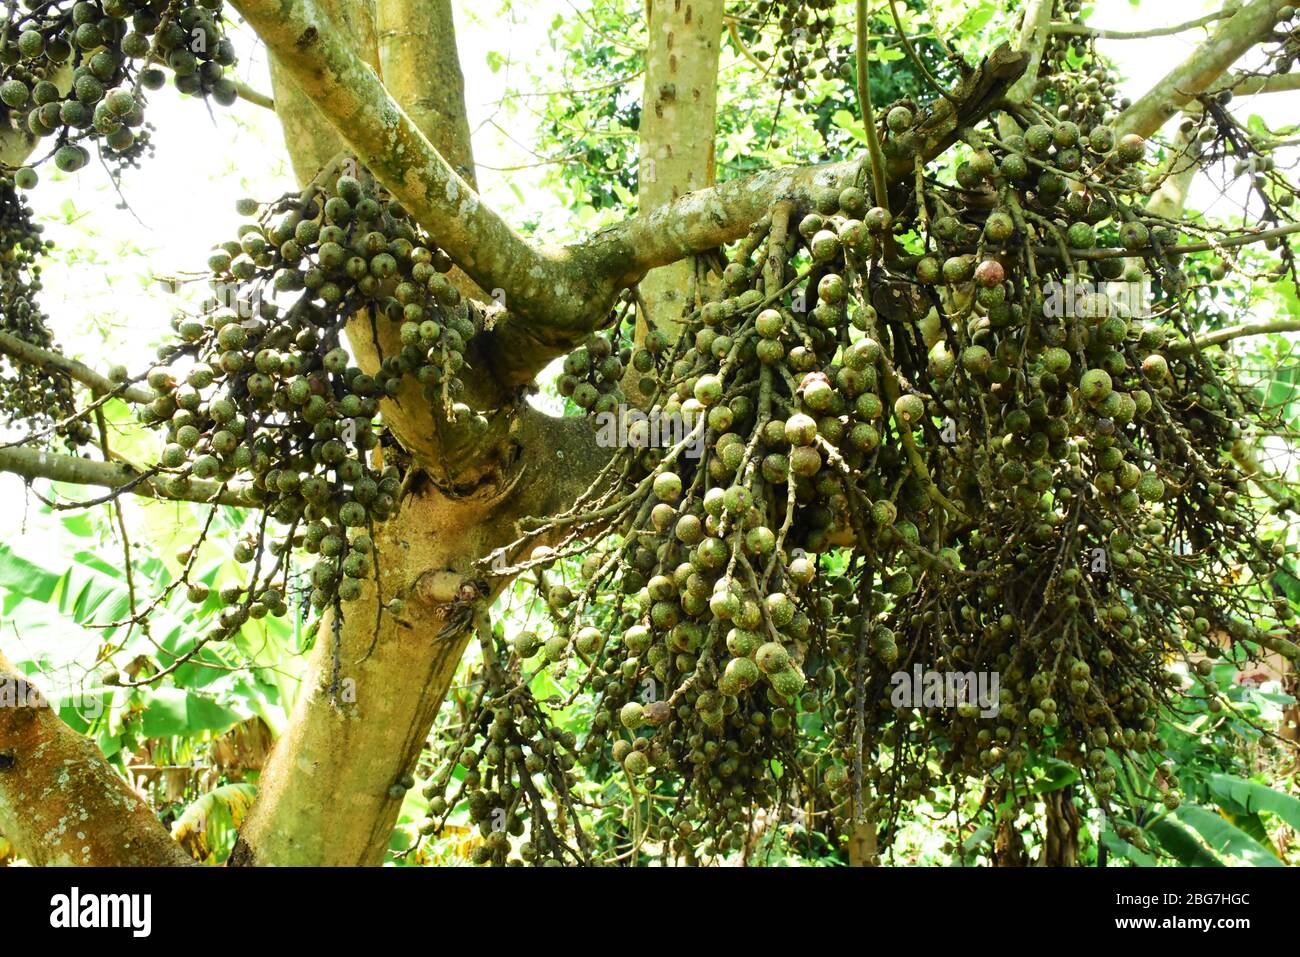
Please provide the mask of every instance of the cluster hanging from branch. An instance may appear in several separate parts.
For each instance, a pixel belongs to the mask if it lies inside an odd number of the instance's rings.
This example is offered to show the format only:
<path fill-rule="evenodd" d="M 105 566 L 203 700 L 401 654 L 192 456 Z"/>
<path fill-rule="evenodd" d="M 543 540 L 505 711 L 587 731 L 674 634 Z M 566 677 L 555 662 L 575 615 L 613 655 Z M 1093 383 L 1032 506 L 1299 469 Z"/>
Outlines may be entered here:
<path fill-rule="evenodd" d="M 835 41 L 834 0 L 818 0 L 814 2 L 798 2 L 794 0 L 760 0 L 744 7 L 737 21 L 741 35 L 755 41 L 769 24 L 777 27 L 775 80 L 781 90 L 788 93 L 798 101 L 808 97 L 808 84 L 819 77 L 829 79 L 848 76 L 852 54 Z M 760 50 L 754 55 L 760 59 L 770 59 L 770 54 L 765 50 Z"/>
<path fill-rule="evenodd" d="M 893 216 L 856 185 L 823 191 L 806 209 L 782 202 L 733 250 L 714 298 L 697 282 L 675 347 L 653 328 L 630 358 L 651 421 L 682 421 L 683 429 L 658 448 L 643 416 L 587 496 L 494 555 L 528 554 L 507 573 L 534 572 L 551 617 L 548 637 L 525 631 L 509 646 L 480 628 L 486 662 L 480 701 L 444 751 L 445 769 L 429 783 L 432 834 L 463 797 L 487 840 L 476 859 L 507 864 L 516 850 L 527 861 L 589 860 L 588 840 L 571 809 L 575 759 L 592 772 L 621 765 L 631 802 L 631 847 L 700 861 L 747 850 L 756 811 L 815 810 L 819 830 L 844 837 L 870 826 L 887 849 L 907 808 L 945 786 L 1016 793 L 1034 760 L 1045 755 L 1073 764 L 1124 837 L 1138 841 L 1147 806 L 1128 806 L 1115 780 L 1131 766 L 1146 780 L 1162 760 L 1156 718 L 1190 690 L 1167 664 L 1181 659 L 1203 677 L 1212 658 L 1296 647 L 1275 632 L 1291 613 L 1266 586 L 1280 546 L 1262 540 L 1233 445 L 1270 423 L 1255 391 L 1236 383 L 1229 360 L 1195 347 L 1209 305 L 1190 281 L 1179 226 L 1144 209 L 1154 187 L 1142 137 L 1115 134 L 1115 89 L 1098 65 L 1048 58 L 1055 72 L 1036 102 L 1012 109 L 1020 132 L 968 129 L 952 182 L 924 173 L 891 191 Z M 549 721 L 587 695 L 595 708 L 587 740 L 565 742 Z M 901 104 L 885 112 L 886 149 L 905 150 L 915 111 Z M 529 689 L 542 669 L 569 676 L 575 690 L 539 705 Z M 960 677 L 939 700 L 899 692 L 917 674 Z M 582 554 L 580 586 L 561 581 L 557 561 Z M 1177 774 L 1160 766 L 1170 790 L 1150 800 L 1177 807 Z M 565 369 L 571 376 L 592 366 L 589 348 Z M 593 393 L 586 407 L 626 411 Z M 453 765 L 472 770 L 449 794 Z M 537 775 L 550 782 L 550 802 L 536 791 Z"/>
<path fill-rule="evenodd" d="M 248 587 L 223 592 L 222 630 L 229 635 L 249 617 L 284 613 L 293 547 L 316 557 L 308 576 L 310 604 L 319 610 L 359 598 L 365 578 L 377 577 L 372 531 L 397 511 L 401 474 L 396 465 L 376 465 L 373 451 L 381 442 L 380 401 L 397 394 L 407 376 L 421 382 L 428 400 L 444 404 L 449 417 L 472 417 L 460 401 L 464 345 L 476 330 L 467 304 L 446 277 L 451 262 L 419 232 L 404 209 L 379 191 L 364 170 L 352 175 L 332 164 L 305 191 L 265 205 L 242 199 L 239 211 L 257 219 L 240 227 L 240 237 L 218 247 L 209 258 L 214 295 L 199 316 L 178 315 L 173 321 L 178 341 L 164 348 L 161 364 L 147 374 L 156 397 L 144 412 L 145 421 L 164 428 L 166 441 L 160 460 L 168 493 L 182 497 L 192 479 L 225 483 L 247 478 L 252 500 L 289 533 L 268 536 L 266 519 L 234 549 L 235 560 L 254 566 Z M 354 365 L 343 338 L 351 320 L 369 325 L 382 361 L 372 374 Z M 401 352 L 385 356 L 378 347 L 381 324 L 399 329 Z M 201 586 L 191 587 L 195 602 L 207 598 Z M 390 595 L 389 610 L 397 610 L 401 599 Z M 266 550 L 278 560 L 267 570 Z"/>
<path fill-rule="evenodd" d="M 134 165 L 142 152 L 150 148 L 144 124 L 144 91 L 162 88 L 170 69 L 177 89 L 186 94 L 208 96 L 225 106 L 236 100 L 239 88 L 224 72 L 236 62 L 235 49 L 222 30 L 222 0 L 78 0 L 74 3 L 28 3 L 26 12 L 11 4 L 0 46 L 0 121 L 39 138 L 53 138 L 53 161 L 64 171 L 80 170 L 91 159 L 88 144 L 101 143 L 119 164 Z M 31 188 L 38 178 L 30 165 L 19 172 L 19 186 Z"/>
<path fill-rule="evenodd" d="M 43 349 L 53 348 L 53 337 L 38 300 L 41 285 L 39 261 L 51 245 L 42 236 L 42 226 L 33 222 L 31 209 L 15 185 L 13 176 L 0 176 L 0 330 L 24 343 Z M 65 374 L 12 360 L 7 370 L 0 375 L 0 404 L 4 408 L 5 421 L 11 424 L 21 423 L 43 435 L 54 433 L 60 436 L 71 449 L 91 441 L 91 427 L 77 412 L 71 379 Z"/>

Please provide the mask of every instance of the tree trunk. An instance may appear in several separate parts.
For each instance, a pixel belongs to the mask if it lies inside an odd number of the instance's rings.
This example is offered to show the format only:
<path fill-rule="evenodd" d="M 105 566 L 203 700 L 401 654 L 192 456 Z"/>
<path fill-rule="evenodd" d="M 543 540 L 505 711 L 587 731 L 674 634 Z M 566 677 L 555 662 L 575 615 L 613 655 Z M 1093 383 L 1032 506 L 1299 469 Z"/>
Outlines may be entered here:
<path fill-rule="evenodd" d="M 446 429 L 415 383 L 382 409 L 387 423 L 420 472 L 398 514 L 378 531 L 375 541 L 382 595 L 370 584 L 337 625 L 329 615 L 322 621 L 294 712 L 263 773 L 256 802 L 240 833 L 233 864 L 351 865 L 380 863 L 402 804 L 399 778 L 412 771 L 470 638 L 468 627 L 445 627 L 476 596 L 474 562 L 517 537 L 516 519 L 557 510 L 577 495 L 602 460 L 583 422 L 553 420 L 530 410 L 497 416 L 497 428 L 471 448 Z M 376 70 L 382 61 L 386 85 L 438 150 L 472 182 L 473 162 L 449 2 L 380 1 L 380 29 L 353 15 L 342 21 L 345 36 Z M 337 132 L 279 67 L 273 69 L 276 103 L 299 180 L 304 182 L 343 147 Z M 358 364 L 372 372 L 379 362 L 368 321 L 360 317 L 348 329 Z M 380 613 L 380 603 L 401 597 L 402 613 Z M 487 386 L 467 376 L 470 389 Z M 567 457 L 570 469 L 553 468 Z M 504 581 L 481 600 L 491 600 Z"/>
<path fill-rule="evenodd" d="M 331 615 L 322 620 L 295 709 L 261 776 L 258 797 L 240 833 L 232 864 L 369 865 L 380 864 L 403 800 L 398 780 L 413 769 L 471 635 L 464 613 L 475 600 L 490 601 L 507 582 L 500 580 L 479 600 L 474 562 L 517 537 L 516 519 L 524 515 L 549 515 L 570 503 L 603 462 L 606 451 L 596 447 L 585 421 L 553 419 L 532 411 L 521 415 L 521 427 L 510 444 L 525 451 L 513 468 L 496 474 L 473 495 L 451 498 L 428 484 L 413 491 L 397 516 L 378 530 L 376 541 L 382 597 L 369 582 L 361 599 L 351 603 L 336 630 Z M 397 596 L 405 603 L 401 613 L 378 613 L 379 603 Z"/>
<path fill-rule="evenodd" d="M 1028 857 L 1021 833 L 1015 825 L 1016 808 L 997 822 L 992 859 L 993 867 L 1024 867 L 1028 862 Z"/>
<path fill-rule="evenodd" d="M 1045 794 L 1044 841 L 1037 862 L 1037 866 L 1062 867 L 1072 867 L 1078 864 L 1080 816 L 1074 802 L 1072 788 L 1067 787 Z"/>
<path fill-rule="evenodd" d="M 639 212 L 642 217 L 687 193 L 715 183 L 715 133 L 719 47 L 723 24 L 723 0 L 649 0 L 645 84 L 640 132 Z M 687 259 L 652 271 L 641 281 L 640 290 L 652 322 L 672 337 L 680 320 L 694 262 Z"/>
<path fill-rule="evenodd" d="M 161 825 L 154 813 L 103 758 L 95 744 L 63 723 L 37 690 L 0 653 L 0 832 L 32 865 L 77 866 L 154 866 L 194 863 Z"/>
<path fill-rule="evenodd" d="M 473 153 L 452 11 L 451 0 L 376 0 L 379 63 L 385 86 L 434 146 L 470 185 L 476 185 Z"/>

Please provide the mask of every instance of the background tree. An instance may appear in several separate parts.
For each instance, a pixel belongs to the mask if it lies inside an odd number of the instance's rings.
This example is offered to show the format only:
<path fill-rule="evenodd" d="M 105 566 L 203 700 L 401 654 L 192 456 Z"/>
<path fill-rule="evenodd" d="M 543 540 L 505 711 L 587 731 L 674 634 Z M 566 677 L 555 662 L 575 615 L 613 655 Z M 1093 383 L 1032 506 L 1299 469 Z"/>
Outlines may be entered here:
<path fill-rule="evenodd" d="M 173 594 L 213 608 L 215 624 L 184 651 L 162 647 L 127 683 L 166 682 L 253 622 L 285 615 L 299 588 L 318 614 L 302 691 L 265 767 L 230 860 L 234 863 L 379 863 L 465 649 L 477 634 L 485 666 L 433 786 L 431 831 L 462 792 L 489 839 L 478 856 L 501 860 L 527 816 L 539 858 L 589 860 L 572 773 L 578 761 L 623 764 L 638 808 L 642 765 L 659 768 L 675 811 L 652 837 L 694 858 L 690 827 L 709 829 L 706 853 L 743 846 L 755 805 L 790 803 L 795 785 L 766 777 L 767 761 L 803 767 L 780 725 L 796 710 L 824 721 L 806 796 L 827 798 L 817 830 L 870 847 L 892 839 L 906 806 L 933 788 L 926 759 L 944 753 L 949 782 L 988 779 L 982 806 L 1013 822 L 1025 803 L 1019 762 L 1030 752 L 1126 810 L 1161 794 L 1118 794 L 1111 757 L 1157 751 L 1156 709 L 1175 706 L 1172 688 L 1144 698 L 1134 680 L 1159 680 L 1164 655 L 1205 651 L 1224 633 L 1237 653 L 1297 654 L 1268 584 L 1274 545 L 1251 535 L 1249 440 L 1278 424 L 1273 411 L 1202 350 L 1247 335 L 1296 329 L 1293 319 L 1217 328 L 1204 295 L 1229 261 L 1267 281 L 1293 281 L 1291 185 L 1270 159 L 1282 138 L 1233 118 L 1225 90 L 1290 87 L 1294 9 L 1260 0 L 1170 28 L 1209 36 L 1149 94 L 1124 105 L 1075 5 L 1036 1 L 970 25 L 988 56 L 947 48 L 928 5 L 649 3 L 644 11 L 597 4 L 591 17 L 644 23 L 643 81 L 640 104 L 620 106 L 637 135 L 637 157 L 564 169 L 572 188 L 637 202 L 636 214 L 569 246 L 547 246 L 518 231 L 479 197 L 449 2 L 231 4 L 271 54 L 274 103 L 302 192 L 243 209 L 258 224 L 212 255 L 215 301 L 198 317 L 183 317 L 157 368 L 102 375 L 56 352 L 36 301 L 39 247 L 21 198 L 44 151 L 65 171 L 86 164 L 90 146 L 130 163 L 143 153 L 144 94 L 171 72 L 184 93 L 268 103 L 222 74 L 234 57 L 212 5 L 87 1 L 15 10 L 6 33 L 6 155 L 17 169 L 5 187 L 7 407 L 32 428 L 31 440 L 0 450 L 0 467 L 24 476 L 212 505 L 211 516 L 157 600 L 131 594 L 120 624 L 142 628 Z M 0 831 L 35 862 L 174 863 L 184 855 L 78 734 L 46 711 L 0 711 Z M 869 700 L 899 659 L 1013 671 L 1048 646 L 1074 693 L 1012 690 L 1006 740 L 964 715 L 907 725 Z M 560 388 L 578 411 L 618 412 L 624 398 L 685 417 L 711 452 L 690 468 L 679 445 L 661 455 L 604 448 L 583 416 L 547 417 L 526 401 L 539 372 L 568 355 Z M 524 664 L 539 651 L 553 664 L 657 679 L 678 717 L 602 680 L 604 724 L 586 742 L 550 724 Z M 746 556 L 775 560 L 729 599 L 670 578 L 682 546 L 702 576 L 702 541 L 731 541 L 725 513 L 780 539 L 745 538 Z M 1048 283 L 1131 281 L 1149 271 L 1163 322 L 1095 324 L 1097 300 L 1052 315 Z M 1183 214 L 1192 171 L 1231 159 L 1263 210 L 1262 221 L 1215 225 Z M 536 578 L 557 621 L 549 642 L 497 641 L 486 608 L 521 572 Z M 222 508 L 241 509 L 243 582 L 213 595 L 194 573 L 199 547 Z M 149 468 L 120 461 L 102 423 L 109 398 L 138 406 L 167 442 Z M 790 159 L 836 162 L 762 169 L 742 161 L 718 187 L 717 137 L 753 130 L 777 142 L 791 127 Z M 760 123 L 741 99 L 719 100 L 719 61 L 724 42 L 777 90 L 778 112 Z M 740 793 L 707 808 L 709 731 L 752 749 Z M 713 639 L 680 631 L 650 605 L 626 623 L 618 595 L 668 587 Z M 1135 567 L 1070 581 L 1092 537 Z M 729 469 L 766 514 L 749 519 L 744 495 L 714 514 L 704 486 L 727 487 Z M 709 655 L 724 620 L 773 640 Z M 574 594 L 544 570 L 582 553 L 589 586 Z M 645 616 L 673 661 L 637 668 Z M 1058 806 L 1043 860 L 1074 862 Z M 1186 107 L 1181 136 L 1151 158 L 1145 140 Z M 1135 858 L 1147 850 L 1140 813 L 1114 826 Z M 740 700 L 758 732 L 732 737 L 720 711 Z M 91 843 L 56 826 L 74 812 L 98 825 Z M 613 714 L 631 731 L 664 726 L 663 735 L 606 741 Z M 583 93 L 550 98 L 558 130 Z M 821 667 L 823 701 L 800 701 L 803 682 Z M 1249 74 L 1230 71 L 1262 43 L 1265 65 Z M 1212 585 L 1226 565 L 1246 572 L 1238 587 Z M 843 409 L 808 393 L 837 389 L 854 403 Z M 1205 561 L 1168 555 L 1186 540 Z M 1119 447 L 1102 437 L 1137 420 Z M 1035 331 L 1042 319 L 1064 319 L 1058 334 Z M 1019 554 L 988 548 L 1003 533 Z M 948 602 L 966 621 L 935 617 Z M 85 773 L 64 776 L 65 754 Z"/>

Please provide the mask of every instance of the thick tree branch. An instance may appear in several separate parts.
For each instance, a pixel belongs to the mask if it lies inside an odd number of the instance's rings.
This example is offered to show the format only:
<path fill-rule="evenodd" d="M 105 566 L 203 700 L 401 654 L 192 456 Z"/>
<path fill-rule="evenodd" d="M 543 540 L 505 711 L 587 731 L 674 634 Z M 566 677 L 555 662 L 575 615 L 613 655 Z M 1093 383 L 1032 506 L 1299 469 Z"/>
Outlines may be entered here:
<path fill-rule="evenodd" d="M 1172 257 L 1192 253 L 1216 251 L 1220 249 L 1247 245 L 1292 235 L 1300 231 L 1300 224 L 1294 223 L 1284 226 L 1261 230 L 1247 231 L 1209 241 L 1163 247 L 1163 254 Z M 1084 249 L 1069 249 L 1070 257 L 1075 260 L 1097 261 L 1111 259 L 1131 258 L 1142 255 L 1152 255 L 1158 252 L 1155 245 L 1132 250 L 1115 247 L 1107 247 Z M 1032 247 L 1035 254 L 1047 257 L 1060 257 L 1060 247 L 1041 245 Z"/>
<path fill-rule="evenodd" d="M 650 270 L 737 240 L 778 201 L 789 200 L 797 207 L 807 207 L 816 190 L 846 185 L 859 169 L 858 161 L 768 170 L 687 194 L 670 204 L 596 234 L 582 248 L 580 258 L 592 264 L 603 279 L 600 298 L 589 302 L 587 310 L 558 323 L 552 316 L 548 330 L 513 316 L 496 329 L 496 370 L 505 382 L 520 385 L 602 316 L 618 290 L 635 285 Z M 955 96 L 958 106 L 941 100 L 906 134 L 886 143 L 887 180 L 891 185 L 910 181 L 917 154 L 927 161 L 943 153 L 957 138 L 961 127 L 977 122 L 994 109 L 1007 90 L 1023 74 L 1030 57 L 1004 44 L 998 48 L 961 84 Z"/>
<path fill-rule="evenodd" d="M 0 353 L 25 364 L 39 367 L 51 372 L 60 372 L 100 393 L 119 393 L 123 399 L 136 404 L 148 404 L 155 396 L 147 389 L 140 387 L 123 387 L 78 361 L 28 343 L 9 333 L 0 332 Z"/>
<path fill-rule="evenodd" d="M 224 487 L 220 484 L 206 481 L 192 480 L 183 495 L 169 494 L 160 480 L 123 465 L 21 447 L 0 448 L 0 472 L 7 472 L 29 479 L 42 478 L 64 483 L 102 487 L 165 500 L 220 504 L 239 507 L 257 507 L 248 487 L 239 486 Z"/>
<path fill-rule="evenodd" d="M 26 860 L 35 865 L 74 866 L 180 866 L 194 863 L 148 807 L 107 762 L 93 743 L 64 724 L 26 678 L 0 653 L 0 830 Z"/>
<path fill-rule="evenodd" d="M 323 166 L 348 147 L 328 117 L 322 114 L 272 52 L 270 59 L 272 86 L 277 115 L 283 129 L 286 146 L 298 181 L 302 186 L 310 181 Z M 373 3 L 360 4 L 349 0 L 316 0 L 323 16 L 334 26 L 339 39 L 375 70 L 379 70 L 378 44 Z"/>
<path fill-rule="evenodd" d="M 1257 631 L 1250 637 L 1262 646 L 1288 659 L 1293 662 L 1300 663 L 1300 646 L 1283 636 L 1263 631 Z"/>
<path fill-rule="evenodd" d="M 1161 184 L 1146 203 L 1146 209 L 1149 214 L 1171 220 L 1181 219 L 1194 180 L 1201 167 L 1203 145 L 1194 130 L 1185 132 L 1180 130 L 1176 135 L 1169 155 L 1163 167 Z M 1188 109 L 1188 116 L 1194 118 L 1200 110 L 1199 103 Z"/>
<path fill-rule="evenodd" d="M 512 229 L 449 164 L 385 88 L 377 72 L 355 52 L 315 0 L 236 0 L 235 6 L 258 33 L 282 69 L 382 183 L 427 228 L 435 240 L 478 285 L 487 291 L 500 290 L 509 309 L 544 324 L 551 322 L 570 327 L 588 313 L 585 304 L 599 297 L 600 283 L 576 250 L 537 248 Z"/>
<path fill-rule="evenodd" d="M 1017 103 L 1027 101 L 1032 94 L 1033 86 L 1039 75 L 1041 62 L 1053 25 L 1053 16 L 1057 0 L 1030 0 L 1024 11 L 1019 34 L 1019 49 L 1028 54 L 1029 60 L 1022 76 L 1008 91 L 1007 98 Z"/>
<path fill-rule="evenodd" d="M 1018 37 L 1018 49 L 1028 57 L 1023 74 L 1007 91 L 1005 98 L 1009 104 L 1023 104 L 1031 98 L 1034 86 L 1040 72 L 1042 59 L 1053 22 L 1056 0 L 1029 0 L 1022 14 Z M 1021 131 L 1021 127 L 1010 111 L 1005 110 L 1000 113 L 997 121 L 1000 136 L 1004 139 Z"/>
<path fill-rule="evenodd" d="M 1209 91 L 1215 93 L 1230 89 L 1234 95 L 1241 96 L 1280 92 L 1292 92 L 1300 90 L 1300 73 L 1268 75 L 1230 74 Z"/>
<path fill-rule="evenodd" d="M 777 202 L 786 199 L 805 206 L 817 189 L 838 187 L 848 182 L 859 166 L 856 160 L 818 166 L 788 167 L 764 171 L 684 195 L 672 203 L 596 235 L 592 242 L 603 248 L 606 259 L 626 266 L 618 285 L 633 285 L 647 271 L 734 241 Z"/>
<path fill-rule="evenodd" d="M 1171 35 L 1206 26 L 1231 15 L 1223 10 L 1193 20 L 1169 26 L 1139 31 L 1125 31 L 1095 28 L 1084 24 L 1062 23 L 1053 24 L 1050 28 L 1050 33 L 1078 36 L 1084 36 L 1099 39 L 1145 39 Z"/>
<path fill-rule="evenodd" d="M 1116 124 L 1119 134 L 1135 133 L 1145 137 L 1151 136 L 1192 99 L 1212 86 L 1243 54 L 1270 34 L 1278 20 L 1278 11 L 1289 4 L 1289 0 L 1253 0 L 1224 22 L 1210 37 L 1121 115 Z"/>
<path fill-rule="evenodd" d="M 475 168 L 467 113 L 464 100 L 464 81 L 458 54 L 451 0 L 376 0 L 376 17 L 381 71 L 385 87 L 435 148 L 471 186 L 476 186 Z"/>
<path fill-rule="evenodd" d="M 765 171 L 685 195 L 668 206 L 595 235 L 589 244 L 600 251 L 600 258 L 622 267 L 615 279 L 620 288 L 634 283 L 649 269 L 734 241 L 778 201 L 791 200 L 796 207 L 806 204 L 817 189 L 842 185 L 859 169 L 856 161 L 808 167 L 791 167 Z M 913 130 L 889 143 L 886 150 L 887 179 L 892 184 L 911 180 L 917 153 L 926 161 L 941 154 L 954 142 L 960 129 L 983 118 L 1024 70 L 1029 58 L 1005 45 L 997 49 L 959 90 L 957 108 L 945 101 L 937 103 L 929 114 L 922 117 Z"/>
<path fill-rule="evenodd" d="M 388 65 L 386 83 L 402 93 L 401 108 L 413 104 L 421 132 L 444 148 L 472 163 L 467 125 L 443 121 L 442 113 L 464 113 L 463 103 L 454 101 L 443 72 L 457 69 L 454 28 L 447 7 L 409 0 L 411 24 L 391 27 L 382 44 Z M 382 401 L 382 413 L 391 432 L 420 466 L 434 473 L 447 472 L 444 463 L 453 463 L 458 476 L 444 476 L 450 481 L 460 481 L 466 473 L 481 471 L 443 426 L 441 415 L 423 394 L 423 386 L 410 377 L 393 398 Z M 322 165 L 349 148 L 325 111 L 302 90 L 284 65 L 272 55 L 272 70 L 277 106 L 287 148 L 300 184 L 309 181 Z M 322 17 L 336 28 L 335 41 L 348 49 L 362 52 L 360 59 L 376 72 L 380 69 L 381 41 L 369 10 L 346 0 L 317 0 Z M 348 324 L 348 337 L 359 367 L 373 374 L 384 356 L 401 351 L 398 325 L 385 322 L 373 323 L 369 311 L 355 314 Z M 471 376 L 465 401 L 477 409 L 493 409 L 510 401 L 488 376 Z M 457 269 L 449 276 L 467 297 L 482 298 L 481 290 Z M 426 47 L 417 54 L 404 38 L 411 32 L 424 34 Z M 452 64 L 432 73 L 419 72 L 427 60 Z M 399 17 L 401 5 L 389 6 L 388 17 Z M 421 103 L 438 105 L 436 110 L 420 107 Z"/>
<path fill-rule="evenodd" d="M 691 191 L 711 186 L 715 181 L 715 136 L 719 47 L 723 21 L 723 0 L 696 0 L 692 4 L 648 3 L 648 42 L 639 139 L 638 214 L 644 216 Z M 693 264 L 679 263 L 649 273 L 641 284 L 640 290 L 649 320 L 670 336 L 680 320 Z"/>
<path fill-rule="evenodd" d="M 1205 335 L 1196 337 L 1194 341 L 1173 344 L 1169 350 L 1171 354 L 1178 355 L 1190 354 L 1194 351 L 1222 344 L 1240 338 L 1286 332 L 1300 331 L 1300 320 L 1278 320 L 1264 322 L 1248 323 L 1219 329 Z"/>
<path fill-rule="evenodd" d="M 650 217 L 601 234 L 579 246 L 545 249 L 534 246 L 509 227 L 448 164 L 383 86 L 377 73 L 350 49 L 314 0 L 235 0 L 238 9 L 260 35 L 280 65 L 391 192 L 428 228 L 435 239 L 482 289 L 501 291 L 511 317 L 497 330 L 493 367 L 506 386 L 527 383 L 542 365 L 566 350 L 605 316 L 619 290 L 639 281 L 649 269 L 739 236 L 754 221 L 759 204 L 753 191 L 743 217 L 727 211 L 695 238 L 685 236 L 678 222 L 680 217 L 705 226 L 708 219 L 699 217 L 701 203 L 688 196 L 668 208 L 668 221 Z M 910 174 L 914 149 L 933 157 L 953 142 L 961 125 L 981 118 L 1024 69 L 1026 58 L 1004 47 L 995 52 L 959 92 L 960 111 L 944 102 L 898 145 L 890 160 L 892 177 Z M 677 239 L 636 247 L 627 237 L 645 235 L 645 222 L 664 224 Z"/>

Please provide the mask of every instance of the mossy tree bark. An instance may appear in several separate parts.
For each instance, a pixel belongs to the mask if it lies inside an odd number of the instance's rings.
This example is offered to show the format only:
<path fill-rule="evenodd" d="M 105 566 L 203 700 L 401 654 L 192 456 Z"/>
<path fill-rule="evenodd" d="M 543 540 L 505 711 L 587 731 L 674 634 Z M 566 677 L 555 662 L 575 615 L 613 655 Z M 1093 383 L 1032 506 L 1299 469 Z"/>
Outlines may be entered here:
<path fill-rule="evenodd" d="M 93 742 L 69 728 L 49 706 L 39 691 L 0 653 L 0 832 L 31 864 L 62 866 L 141 866 L 180 865 L 194 863 L 158 821 L 153 812 L 104 759 Z"/>

